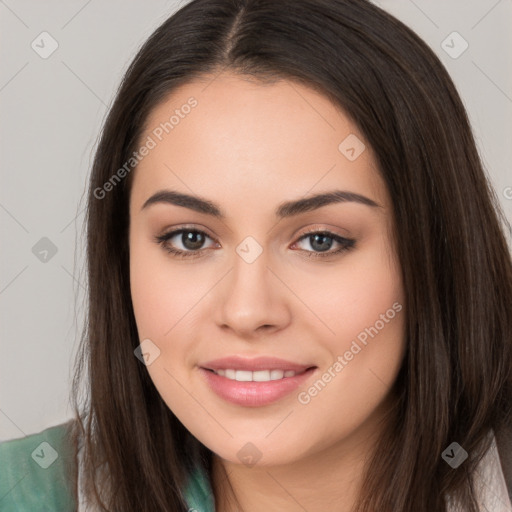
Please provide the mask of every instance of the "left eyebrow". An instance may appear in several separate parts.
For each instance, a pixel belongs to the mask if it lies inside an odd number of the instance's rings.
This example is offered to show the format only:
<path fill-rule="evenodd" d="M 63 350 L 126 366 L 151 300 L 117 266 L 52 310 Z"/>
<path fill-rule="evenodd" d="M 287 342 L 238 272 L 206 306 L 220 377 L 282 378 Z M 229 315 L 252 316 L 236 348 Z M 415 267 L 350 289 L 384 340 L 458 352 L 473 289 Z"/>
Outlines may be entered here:
<path fill-rule="evenodd" d="M 340 190 L 332 191 L 318 194 L 305 198 L 297 200 L 283 202 L 277 208 L 275 212 L 276 217 L 283 218 L 295 216 L 331 204 L 349 202 L 353 202 L 365 205 L 374 208 L 383 208 L 382 205 L 367 197 L 353 192 Z M 218 205 L 211 201 L 203 198 L 171 190 L 160 190 L 147 199 L 144 203 L 141 209 L 142 210 L 153 204 L 162 203 L 167 203 L 186 208 L 221 219 L 225 219 L 226 215 Z"/>

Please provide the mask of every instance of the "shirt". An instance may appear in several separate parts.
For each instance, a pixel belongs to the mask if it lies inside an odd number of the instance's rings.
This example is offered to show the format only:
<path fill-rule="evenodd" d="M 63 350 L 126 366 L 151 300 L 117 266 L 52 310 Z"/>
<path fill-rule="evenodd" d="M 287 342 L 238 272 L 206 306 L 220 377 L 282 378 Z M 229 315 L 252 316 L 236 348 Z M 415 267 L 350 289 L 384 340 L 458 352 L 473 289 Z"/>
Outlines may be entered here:
<path fill-rule="evenodd" d="M 68 433 L 69 422 L 53 426 L 38 433 L 29 435 L 23 438 L 0 442 L 0 512 L 69 512 L 86 510 L 83 497 L 80 492 L 76 503 L 75 493 L 75 485 L 71 478 L 76 472 L 81 460 L 81 449 L 77 455 L 69 442 Z M 206 473 L 196 469 L 190 476 L 184 491 L 185 498 L 189 508 L 198 512 L 214 512 L 214 498 Z M 79 474 L 79 490 L 81 479 Z"/>
<path fill-rule="evenodd" d="M 29 435 L 24 438 L 5 441 L 0 443 L 0 512 L 61 512 L 85 510 L 84 500 L 80 493 L 77 504 L 74 494 L 74 484 L 69 476 L 76 475 L 77 463 L 79 468 L 81 458 L 79 449 L 77 458 L 67 436 L 70 421 L 47 429 L 39 433 Z M 494 437 L 492 445 L 477 468 L 478 481 L 477 490 L 479 502 L 482 512 L 512 512 L 512 507 L 501 466 L 496 443 Z M 190 512 L 215 512 L 214 496 L 207 474 L 197 467 L 189 477 L 183 493 Z M 447 498 L 450 512 L 459 512 Z M 78 473 L 79 485 L 80 490 L 80 473 Z"/>

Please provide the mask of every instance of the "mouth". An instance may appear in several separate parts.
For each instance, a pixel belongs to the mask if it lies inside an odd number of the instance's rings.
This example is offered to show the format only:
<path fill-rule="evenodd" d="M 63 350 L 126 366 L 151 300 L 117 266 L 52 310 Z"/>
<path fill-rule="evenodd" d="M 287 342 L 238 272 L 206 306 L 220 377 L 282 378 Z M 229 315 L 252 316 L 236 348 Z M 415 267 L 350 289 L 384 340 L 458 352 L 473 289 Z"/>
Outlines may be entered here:
<path fill-rule="evenodd" d="M 234 380 L 240 382 L 266 382 L 280 380 L 287 378 L 295 377 L 297 375 L 301 375 L 317 366 L 313 366 L 299 372 L 291 370 L 273 369 L 266 369 L 254 371 L 246 370 L 238 370 L 229 368 L 227 369 L 218 369 L 216 370 L 208 368 L 202 368 L 205 370 L 230 380 Z"/>
<path fill-rule="evenodd" d="M 231 370 L 238 371 L 245 371 L 255 373 L 262 371 L 278 371 L 289 372 L 293 371 L 296 375 L 314 366 L 313 364 L 302 364 L 275 357 L 265 356 L 261 356 L 254 358 L 248 358 L 236 355 L 233 355 L 203 363 L 199 367 L 216 372 L 221 371 L 228 372 L 230 375 Z"/>
<path fill-rule="evenodd" d="M 233 357 L 206 363 L 198 368 L 209 389 L 222 399 L 233 404 L 246 407 L 261 407 L 278 401 L 284 398 L 301 386 L 306 386 L 310 378 L 315 374 L 318 367 L 314 365 L 302 365 L 272 358 L 262 358 L 249 360 Z"/>

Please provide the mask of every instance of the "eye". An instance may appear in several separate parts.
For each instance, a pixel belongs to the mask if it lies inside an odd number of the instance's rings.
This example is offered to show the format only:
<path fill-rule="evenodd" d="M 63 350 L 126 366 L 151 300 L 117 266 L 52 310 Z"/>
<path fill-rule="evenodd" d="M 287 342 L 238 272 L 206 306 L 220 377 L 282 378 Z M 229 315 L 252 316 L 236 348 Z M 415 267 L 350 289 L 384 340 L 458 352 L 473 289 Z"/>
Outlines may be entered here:
<path fill-rule="evenodd" d="M 190 228 L 181 228 L 156 237 L 155 238 L 156 242 L 162 245 L 163 248 L 177 258 L 195 257 L 200 256 L 205 249 L 202 247 L 206 239 L 211 238 L 203 231 Z M 182 245 L 184 249 L 173 247 L 176 242 L 183 244 Z M 176 241 L 172 242 L 174 238 Z"/>
<path fill-rule="evenodd" d="M 355 240 L 342 237 L 334 233 L 327 231 L 310 231 L 299 238 L 299 240 L 293 245 L 306 241 L 309 246 L 313 248 L 313 252 L 306 249 L 307 257 L 328 257 L 340 254 L 351 249 L 355 246 Z M 339 245 L 338 249 L 331 251 L 333 243 Z"/>
<path fill-rule="evenodd" d="M 155 241 L 176 258 L 191 258 L 200 257 L 207 248 L 202 247 L 207 239 L 214 240 L 203 231 L 191 228 L 183 227 L 155 237 Z M 355 240 L 342 237 L 334 233 L 327 231 L 315 231 L 311 231 L 303 235 L 293 244 L 294 246 L 307 240 L 310 246 L 314 250 L 300 249 L 307 254 L 308 258 L 315 257 L 331 257 L 342 253 L 349 250 L 355 246 Z M 339 246 L 335 251 L 331 250 L 333 243 Z M 181 244 L 183 248 L 176 248 L 175 243 Z M 214 246 L 221 247 L 216 240 Z"/>

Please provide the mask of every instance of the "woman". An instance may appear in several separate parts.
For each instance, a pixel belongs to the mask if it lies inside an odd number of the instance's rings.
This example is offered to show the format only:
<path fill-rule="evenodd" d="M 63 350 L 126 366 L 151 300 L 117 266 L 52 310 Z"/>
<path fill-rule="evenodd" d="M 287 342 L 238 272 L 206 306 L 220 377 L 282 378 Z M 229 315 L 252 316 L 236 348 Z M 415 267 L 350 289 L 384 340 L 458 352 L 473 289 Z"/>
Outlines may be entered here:
<path fill-rule="evenodd" d="M 63 456 L 51 489 L 67 487 L 79 474 L 79 490 L 66 490 L 67 503 L 98 510 L 200 510 L 209 511 L 312 510 L 408 512 L 510 510 L 510 486 L 512 366 L 512 265 L 503 230 L 506 223 L 482 167 L 465 111 L 455 87 L 434 53 L 406 26 L 365 0 L 193 0 L 168 19 L 146 42 L 128 69 L 104 126 L 91 174 L 87 224 L 89 288 L 88 320 L 77 365 L 74 392 L 77 421 L 51 433 Z M 80 387 L 84 377 L 90 378 L 82 401 Z"/>

